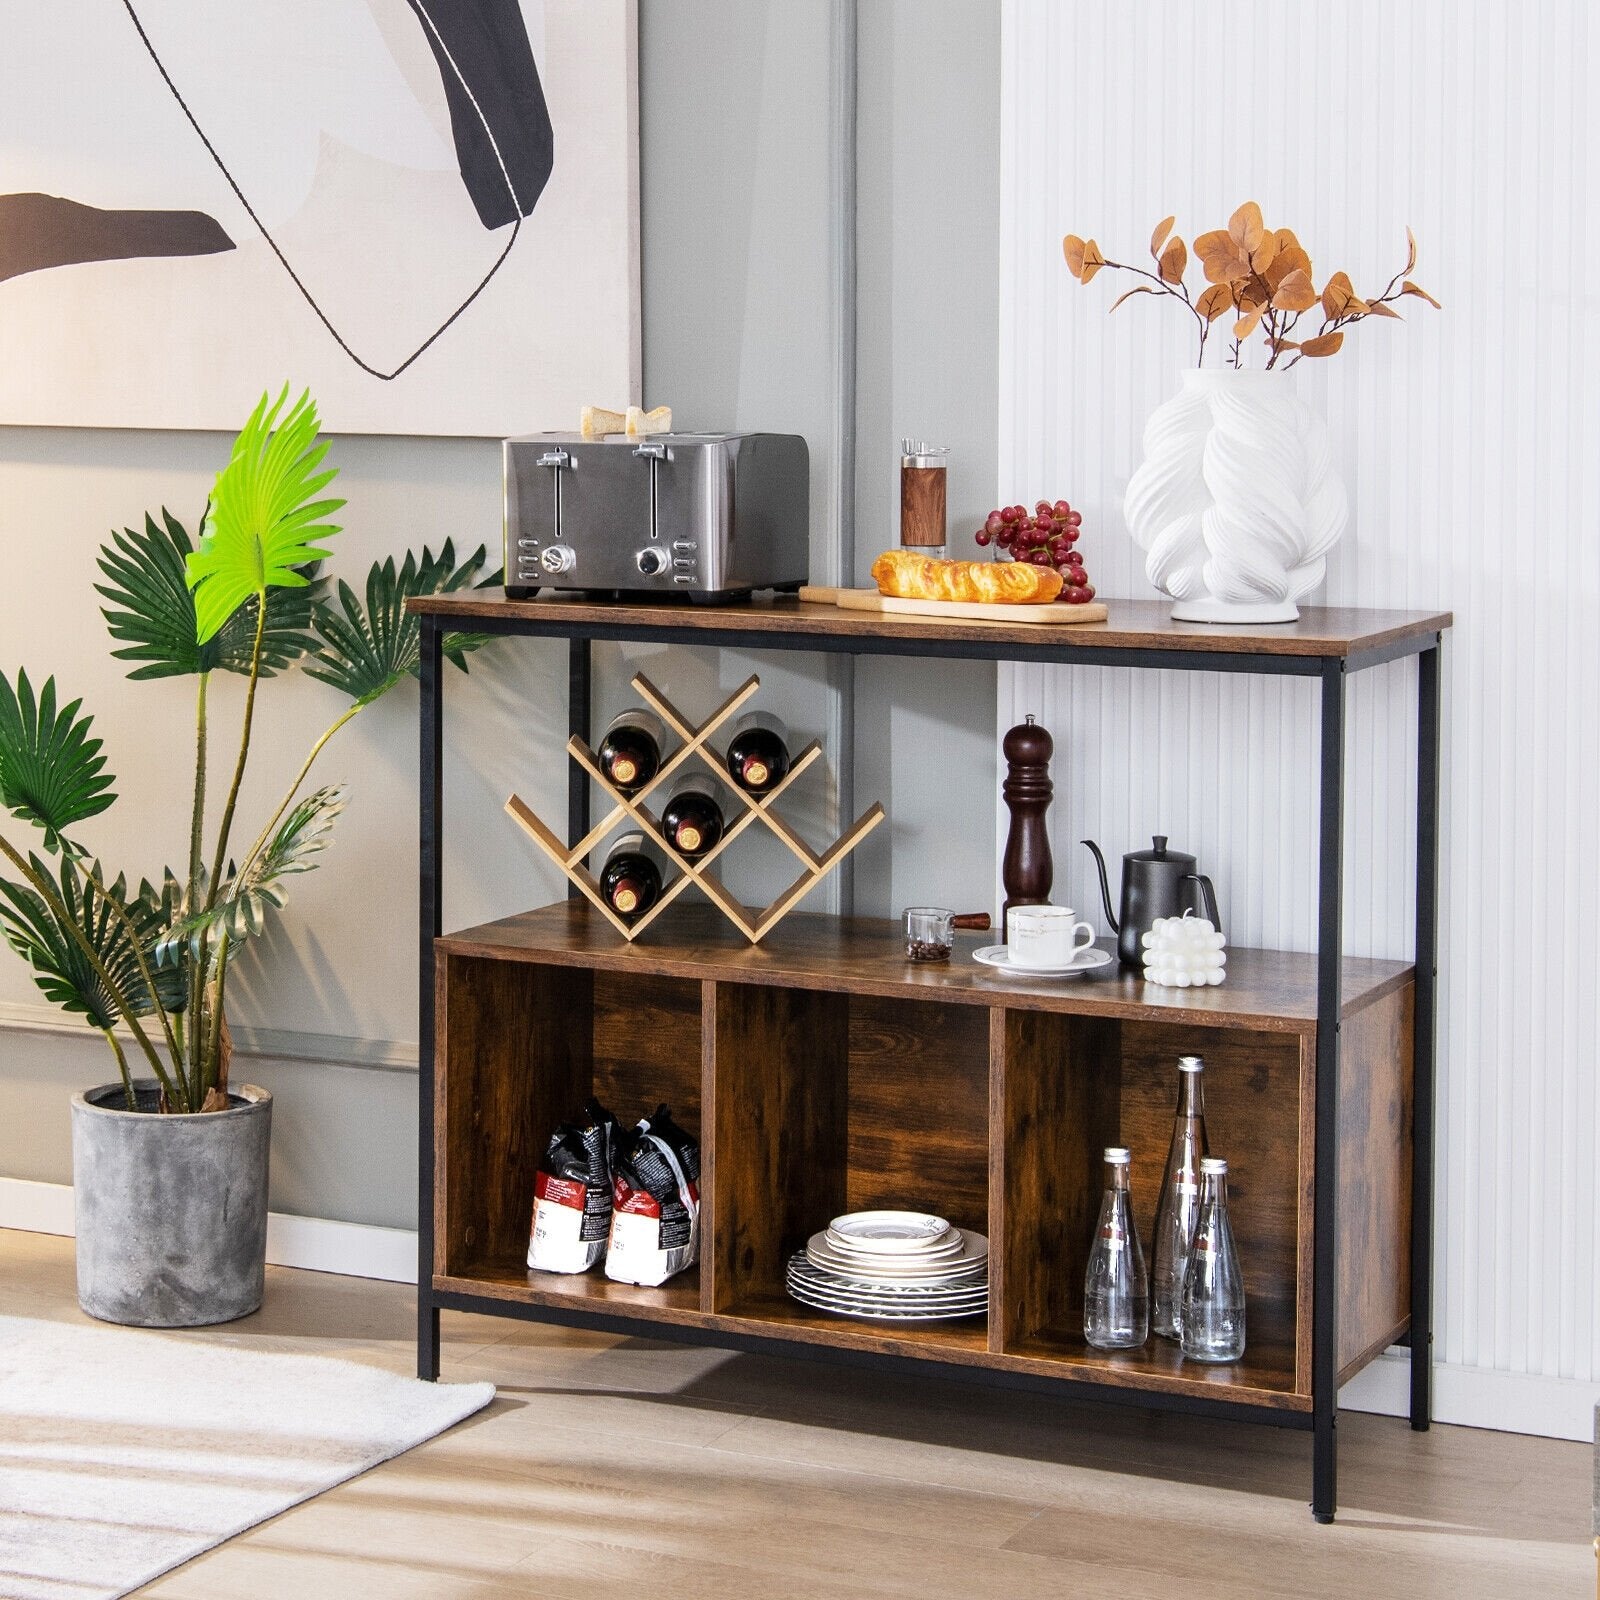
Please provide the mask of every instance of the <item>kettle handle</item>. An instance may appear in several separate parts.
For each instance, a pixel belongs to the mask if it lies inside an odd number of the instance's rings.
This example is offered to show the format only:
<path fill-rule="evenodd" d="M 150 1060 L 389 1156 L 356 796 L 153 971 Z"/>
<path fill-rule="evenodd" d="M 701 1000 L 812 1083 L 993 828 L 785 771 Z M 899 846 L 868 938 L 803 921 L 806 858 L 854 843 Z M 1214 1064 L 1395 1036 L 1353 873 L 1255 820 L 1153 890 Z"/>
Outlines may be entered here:
<path fill-rule="evenodd" d="M 1223 931 L 1213 884 L 1208 876 L 1200 874 L 1188 874 L 1185 882 L 1194 882 L 1200 885 L 1204 908 L 1213 925 L 1219 933 Z"/>
<path fill-rule="evenodd" d="M 1084 840 L 1079 842 L 1091 851 L 1097 863 L 1105 915 L 1113 933 L 1120 934 L 1120 928 L 1112 906 L 1106 863 L 1100 849 L 1093 840 Z"/>

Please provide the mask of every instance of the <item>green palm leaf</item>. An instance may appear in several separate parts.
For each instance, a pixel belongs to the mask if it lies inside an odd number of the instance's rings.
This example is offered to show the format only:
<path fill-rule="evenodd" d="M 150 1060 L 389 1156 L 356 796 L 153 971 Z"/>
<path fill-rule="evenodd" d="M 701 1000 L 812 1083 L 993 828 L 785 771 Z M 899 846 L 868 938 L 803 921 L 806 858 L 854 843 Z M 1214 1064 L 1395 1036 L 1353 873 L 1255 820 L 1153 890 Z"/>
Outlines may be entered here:
<path fill-rule="evenodd" d="M 327 786 L 302 799 L 287 815 L 278 830 L 253 862 L 223 883 L 213 907 L 175 920 L 156 947 L 157 958 L 166 964 L 177 960 L 185 944 L 197 956 L 203 944 L 225 931 L 234 942 L 262 932 L 270 909 L 281 909 L 288 901 L 287 877 L 314 869 L 319 863 L 313 858 L 328 846 L 334 821 L 345 807 L 345 787 Z"/>
<path fill-rule="evenodd" d="M 360 706 L 375 701 L 405 678 L 418 674 L 420 662 L 420 620 L 406 611 L 406 601 L 415 596 L 453 592 L 473 585 L 488 560 L 483 546 L 458 567 L 452 541 L 447 539 L 437 557 L 424 545 L 420 558 L 409 551 L 397 569 L 393 556 L 372 566 L 367 577 L 365 605 L 347 583 L 338 583 L 339 608 L 320 600 L 314 610 L 314 625 L 321 643 L 307 674 L 340 689 Z M 491 635 L 454 633 L 445 637 L 444 654 L 464 671 L 468 669 L 465 657 L 490 641 Z M 500 583 L 499 572 L 475 584 L 482 587 Z"/>
<path fill-rule="evenodd" d="M 113 777 L 106 772 L 101 740 L 90 736 L 91 716 L 77 717 L 81 699 L 58 708 L 55 679 L 49 678 L 37 698 L 25 671 L 19 670 L 15 689 L 0 672 L 0 804 L 18 818 L 44 829 L 46 847 L 52 854 L 64 846 L 66 829 L 107 809 L 114 802 Z"/>
<path fill-rule="evenodd" d="M 199 548 L 186 559 L 187 581 L 194 594 L 200 642 L 211 640 L 252 595 L 264 601 L 269 587 L 304 588 L 309 584 L 302 569 L 330 552 L 314 542 L 340 531 L 323 519 L 346 504 L 342 498 L 316 498 L 338 474 L 336 469 L 319 470 L 328 447 L 318 441 L 318 413 L 307 392 L 280 418 L 288 393 L 287 386 L 270 406 L 265 393 L 235 442 L 229 463 L 216 479 Z"/>
<path fill-rule="evenodd" d="M 194 547 L 186 528 L 163 507 L 161 525 L 147 513 L 143 530 L 125 529 L 102 548 L 98 563 L 106 582 L 95 588 L 111 604 L 101 609 L 113 638 L 127 642 L 111 653 L 118 659 L 148 663 L 128 673 L 135 680 L 218 671 L 249 674 L 258 598 L 247 598 L 213 637 L 201 644 L 194 597 L 187 583 L 186 562 Z M 314 564 L 301 570 L 309 587 L 269 589 L 260 668 L 261 676 L 272 676 L 309 651 L 315 642 L 309 635 L 313 606 L 327 586 Z"/>
<path fill-rule="evenodd" d="M 100 1029 L 115 1026 L 122 1018 L 105 986 L 71 932 L 72 923 L 81 930 L 137 1016 L 151 1015 L 155 1008 L 141 974 L 133 940 L 104 897 L 79 872 L 75 862 L 62 859 L 57 874 L 38 856 L 29 856 L 33 870 L 56 886 L 70 921 L 65 923 L 33 887 L 0 879 L 0 928 L 8 944 L 32 967 L 35 982 L 48 999 Z M 130 900 L 123 875 L 106 890 L 124 909 L 149 960 L 154 945 L 167 926 L 171 897 L 145 883 Z M 156 975 L 157 991 L 167 1011 L 180 1010 L 186 997 L 184 975 L 177 969 Z M 91 876 L 105 882 L 97 862 Z"/>

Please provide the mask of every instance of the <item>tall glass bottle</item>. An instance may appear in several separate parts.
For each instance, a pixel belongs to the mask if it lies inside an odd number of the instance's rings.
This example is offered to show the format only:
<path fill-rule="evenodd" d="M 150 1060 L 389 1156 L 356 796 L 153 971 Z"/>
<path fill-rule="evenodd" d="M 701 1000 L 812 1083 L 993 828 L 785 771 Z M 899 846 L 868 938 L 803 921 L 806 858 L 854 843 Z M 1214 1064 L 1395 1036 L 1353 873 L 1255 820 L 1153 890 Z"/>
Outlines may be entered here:
<path fill-rule="evenodd" d="M 1198 1056 L 1186 1056 L 1178 1062 L 1179 1083 L 1176 1119 L 1157 1207 L 1152 1254 L 1153 1331 L 1162 1336 L 1178 1339 L 1182 1289 L 1188 1258 L 1198 1218 L 1202 1159 L 1208 1154 L 1203 1103 L 1203 1060 Z"/>
<path fill-rule="evenodd" d="M 1246 1347 L 1246 1309 L 1243 1277 L 1227 1211 L 1227 1161 L 1209 1157 L 1202 1160 L 1200 1208 L 1181 1300 L 1181 1345 L 1184 1358 L 1203 1362 L 1222 1363 L 1240 1360 Z"/>
<path fill-rule="evenodd" d="M 1132 1349 L 1145 1343 L 1149 1331 L 1148 1279 L 1132 1210 L 1129 1175 L 1130 1154 L 1126 1148 L 1114 1147 L 1105 1150 L 1106 1186 L 1085 1276 L 1084 1297 L 1084 1338 L 1089 1345 L 1105 1350 Z"/>
<path fill-rule="evenodd" d="M 745 714 L 734 723 L 727 749 L 726 763 L 733 780 L 742 788 L 754 794 L 763 793 L 781 781 L 788 771 L 790 760 L 787 731 L 783 723 L 771 713 L 758 711 Z"/>

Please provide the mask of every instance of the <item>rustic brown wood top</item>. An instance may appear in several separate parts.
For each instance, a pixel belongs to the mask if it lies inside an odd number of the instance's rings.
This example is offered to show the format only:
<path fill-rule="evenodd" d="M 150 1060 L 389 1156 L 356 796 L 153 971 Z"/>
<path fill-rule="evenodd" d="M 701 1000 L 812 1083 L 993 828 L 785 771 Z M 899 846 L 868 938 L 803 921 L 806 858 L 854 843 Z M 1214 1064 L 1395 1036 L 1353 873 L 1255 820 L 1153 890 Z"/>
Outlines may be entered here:
<path fill-rule="evenodd" d="M 1239 628 L 1172 621 L 1169 602 L 1111 600 L 1106 622 L 1047 629 L 1029 625 L 946 620 L 843 610 L 832 605 L 776 596 L 723 605 L 670 605 L 648 602 L 594 602 L 563 597 L 511 601 L 498 589 L 411 598 L 407 610 L 469 625 L 485 623 L 555 625 L 577 629 L 681 630 L 711 634 L 722 631 L 777 635 L 810 635 L 848 649 L 850 641 L 893 640 L 923 642 L 933 647 L 957 641 L 992 645 L 1000 655 L 1013 646 L 1034 653 L 1042 647 L 1059 650 L 1064 658 L 1085 648 L 1336 658 L 1382 651 L 1412 639 L 1423 649 L 1427 638 L 1452 625 L 1451 613 L 1306 607 L 1297 623 Z"/>
<path fill-rule="evenodd" d="M 1316 1018 L 1316 957 L 1310 954 L 1230 949 L 1226 983 L 1202 990 L 1164 989 L 1112 966 L 1069 980 L 1017 980 L 973 961 L 972 950 L 995 940 L 994 934 L 958 935 L 950 963 L 913 964 L 904 957 L 903 932 L 898 922 L 797 913 L 753 947 L 708 906 L 677 906 L 630 946 L 585 903 L 566 901 L 445 936 L 437 947 L 453 954 L 591 968 L 948 1002 L 1167 1022 L 1184 1012 L 1201 1026 L 1231 1026 L 1300 1033 L 1312 1031 Z M 1353 1013 L 1411 980 L 1410 964 L 1364 958 L 1346 958 L 1343 969 L 1345 1014 Z"/>

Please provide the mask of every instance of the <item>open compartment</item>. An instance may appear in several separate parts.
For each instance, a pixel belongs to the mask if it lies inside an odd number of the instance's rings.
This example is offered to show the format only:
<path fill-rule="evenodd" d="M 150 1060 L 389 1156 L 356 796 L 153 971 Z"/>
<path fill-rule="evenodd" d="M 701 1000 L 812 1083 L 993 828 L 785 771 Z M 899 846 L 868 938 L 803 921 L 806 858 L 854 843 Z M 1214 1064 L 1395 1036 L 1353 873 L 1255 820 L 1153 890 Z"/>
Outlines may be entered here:
<path fill-rule="evenodd" d="M 532 1272 L 526 1266 L 536 1167 L 552 1130 L 594 1094 L 628 1127 L 666 1101 L 682 1126 L 701 1138 L 701 983 L 695 980 L 443 953 L 437 971 L 435 1248 L 437 1286 L 540 1303 L 582 1303 L 666 1315 L 699 1313 L 699 1268 L 692 1268 L 656 1288 L 611 1282 L 599 1266 L 580 1276 Z"/>
<path fill-rule="evenodd" d="M 1001 1219 L 993 1351 L 1130 1387 L 1251 1391 L 1252 1400 L 1292 1404 L 1309 1394 L 1311 1174 L 1313 1040 L 1300 1032 L 1231 1030 L 1009 1010 L 999 1027 L 996 1085 L 997 1119 L 1003 1131 L 993 1207 Z M 1153 1334 L 1142 1349 L 1114 1353 L 1095 1350 L 1082 1337 L 1083 1279 L 1103 1188 L 1103 1149 L 1116 1143 L 1130 1148 L 1135 1218 L 1147 1256 L 1176 1107 L 1178 1056 L 1203 1055 L 1205 1108 L 1211 1152 L 1229 1160 L 1229 1209 L 1247 1286 L 1247 1350 L 1241 1362 L 1215 1367 L 1183 1360 L 1176 1344 Z"/>
<path fill-rule="evenodd" d="M 825 1337 L 832 1342 L 896 1340 L 982 1351 L 987 1341 L 984 1318 L 898 1325 L 833 1317 L 791 1301 L 784 1290 L 784 1265 L 828 1220 L 844 1211 L 886 1207 L 932 1210 L 967 1229 L 988 1233 L 988 1012 L 984 1007 L 721 982 L 716 987 L 713 1047 L 715 1097 L 709 1309 L 718 1314 L 778 1324 L 790 1338 Z"/>

